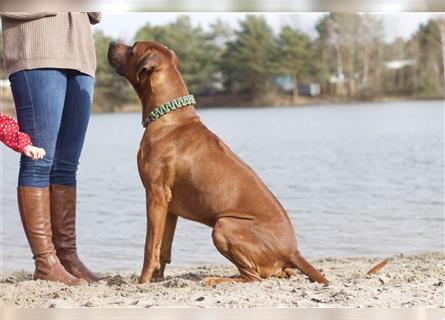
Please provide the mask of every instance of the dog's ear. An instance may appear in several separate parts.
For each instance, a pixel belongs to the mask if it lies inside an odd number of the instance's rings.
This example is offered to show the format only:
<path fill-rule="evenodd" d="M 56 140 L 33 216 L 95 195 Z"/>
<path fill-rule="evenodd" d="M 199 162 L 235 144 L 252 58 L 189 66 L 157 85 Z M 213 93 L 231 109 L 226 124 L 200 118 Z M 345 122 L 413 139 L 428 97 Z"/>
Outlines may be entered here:
<path fill-rule="evenodd" d="M 136 79 L 139 83 L 144 76 L 145 75 L 159 64 L 160 58 L 158 54 L 156 53 L 151 53 L 141 58 L 139 63 L 138 64 L 138 69 L 136 75 Z"/>

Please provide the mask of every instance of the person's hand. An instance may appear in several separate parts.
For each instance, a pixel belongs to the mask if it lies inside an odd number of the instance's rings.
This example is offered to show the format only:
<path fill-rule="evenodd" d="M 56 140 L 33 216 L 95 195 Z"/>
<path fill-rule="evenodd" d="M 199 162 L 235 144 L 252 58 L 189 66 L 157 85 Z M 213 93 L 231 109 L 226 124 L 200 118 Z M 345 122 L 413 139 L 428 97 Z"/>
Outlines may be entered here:
<path fill-rule="evenodd" d="M 39 148 L 31 145 L 29 145 L 24 148 L 23 153 L 28 157 L 34 160 L 43 159 L 43 158 L 46 154 L 46 152 L 43 148 Z"/>

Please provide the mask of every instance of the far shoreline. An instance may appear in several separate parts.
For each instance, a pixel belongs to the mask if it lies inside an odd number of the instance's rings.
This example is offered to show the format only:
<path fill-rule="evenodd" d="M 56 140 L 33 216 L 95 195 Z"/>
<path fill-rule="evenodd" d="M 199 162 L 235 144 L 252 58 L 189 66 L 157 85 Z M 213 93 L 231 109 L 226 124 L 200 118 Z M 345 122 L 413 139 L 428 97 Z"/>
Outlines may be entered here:
<path fill-rule="evenodd" d="M 229 103 L 225 105 L 219 103 L 215 105 L 210 104 L 208 100 L 212 97 L 198 97 L 196 98 L 197 102 L 196 110 L 223 109 L 256 109 L 279 108 L 293 108 L 308 107 L 331 106 L 333 107 L 341 105 L 351 105 L 355 104 L 359 105 L 366 104 L 384 104 L 394 102 L 414 102 L 445 101 L 445 97 L 410 97 L 406 96 L 390 97 L 381 97 L 373 99 L 318 99 L 306 98 L 299 103 L 271 104 L 255 104 L 254 102 L 250 102 L 235 104 L 231 104 Z M 93 109 L 93 114 L 110 113 L 132 113 L 141 111 L 141 107 L 139 102 L 127 104 L 118 110 L 116 108 L 114 111 L 108 110 Z"/>
<path fill-rule="evenodd" d="M 288 99 L 282 99 L 268 103 L 251 99 L 225 99 L 223 94 L 220 98 L 218 96 L 215 104 L 215 96 L 196 96 L 197 103 L 196 110 L 223 109 L 255 109 L 278 108 L 291 108 L 310 107 L 348 105 L 376 104 L 385 104 L 393 102 L 398 102 L 445 101 L 445 97 L 386 96 L 367 99 L 359 99 L 323 98 L 312 98 L 301 96 L 297 102 L 288 101 Z M 93 102 L 93 114 L 129 113 L 141 112 L 140 102 L 129 103 L 114 107 L 110 109 L 101 107 Z M 9 98 L 3 96 L 2 103 L 2 108 L 1 112 L 11 116 L 15 116 L 14 102 Z"/>

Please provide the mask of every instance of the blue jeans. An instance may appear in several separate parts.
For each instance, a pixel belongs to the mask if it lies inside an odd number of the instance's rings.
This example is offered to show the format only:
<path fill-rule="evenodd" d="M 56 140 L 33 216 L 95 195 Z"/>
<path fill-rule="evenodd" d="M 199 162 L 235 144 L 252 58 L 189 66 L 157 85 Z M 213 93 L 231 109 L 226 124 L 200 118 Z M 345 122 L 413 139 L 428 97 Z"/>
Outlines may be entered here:
<path fill-rule="evenodd" d="M 9 77 L 16 108 L 17 118 L 21 131 L 30 135 L 33 145 L 46 149 L 46 156 L 40 160 L 33 160 L 21 154 L 18 186 L 45 188 L 51 183 L 71 186 L 76 186 L 76 174 L 91 111 L 94 83 L 94 78 L 74 70 L 66 69 L 35 69 L 16 72 Z"/>

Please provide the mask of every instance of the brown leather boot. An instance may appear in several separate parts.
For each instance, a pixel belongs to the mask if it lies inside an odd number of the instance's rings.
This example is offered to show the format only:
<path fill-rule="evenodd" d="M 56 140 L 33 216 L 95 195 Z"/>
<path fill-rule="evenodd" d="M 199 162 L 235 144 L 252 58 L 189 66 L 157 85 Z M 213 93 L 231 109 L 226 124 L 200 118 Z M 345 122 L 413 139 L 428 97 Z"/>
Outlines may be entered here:
<path fill-rule="evenodd" d="M 76 242 L 75 222 L 76 214 L 76 188 L 77 187 L 53 184 L 50 187 L 51 209 L 51 221 L 53 236 L 53 240 L 59 259 L 66 270 L 78 278 L 82 278 L 90 282 L 94 282 L 99 280 L 96 274 L 90 271 L 80 260 L 77 253 Z"/>
<path fill-rule="evenodd" d="M 18 204 L 22 222 L 28 241 L 34 256 L 36 268 L 32 279 L 37 280 L 37 279 L 62 282 L 67 285 L 79 285 L 88 283 L 84 280 L 78 278 L 67 272 L 58 259 L 52 240 L 49 201 L 49 188 L 17 187 Z"/>

